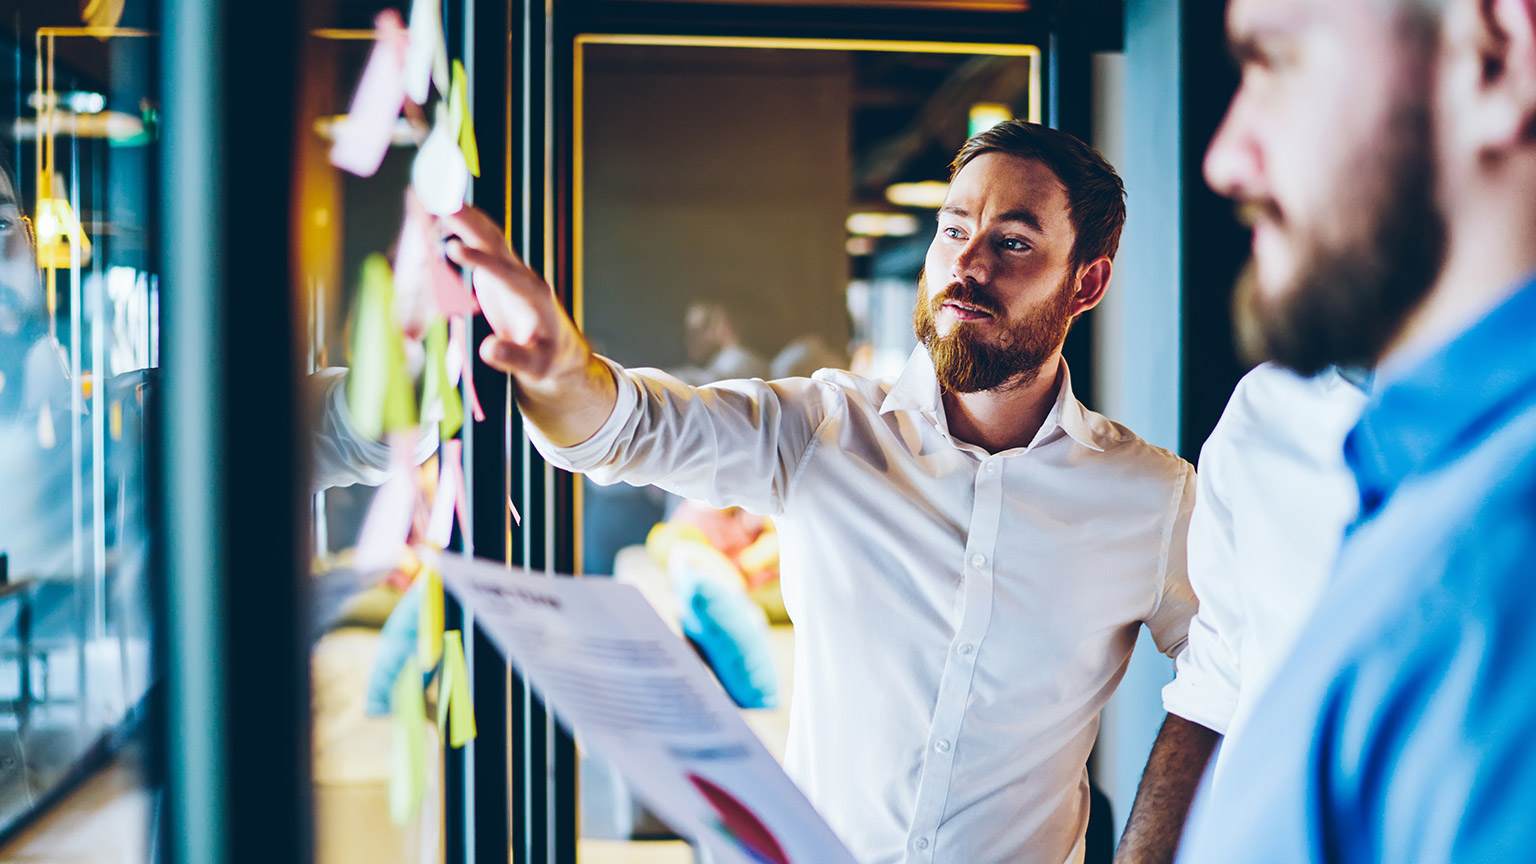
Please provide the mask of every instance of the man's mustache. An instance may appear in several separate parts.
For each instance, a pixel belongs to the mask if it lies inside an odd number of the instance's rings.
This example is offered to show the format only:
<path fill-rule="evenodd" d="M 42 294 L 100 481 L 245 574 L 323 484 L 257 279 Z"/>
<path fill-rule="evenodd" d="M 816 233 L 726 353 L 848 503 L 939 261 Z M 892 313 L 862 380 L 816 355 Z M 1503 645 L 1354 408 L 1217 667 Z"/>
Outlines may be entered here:
<path fill-rule="evenodd" d="M 1000 306 L 975 283 L 969 280 L 962 280 L 950 284 L 932 300 L 935 309 L 948 301 L 963 303 L 977 307 L 995 317 L 1000 317 Z"/>
<path fill-rule="evenodd" d="M 1249 199 L 1238 202 L 1235 207 L 1235 216 L 1240 223 L 1247 228 L 1252 229 L 1261 220 L 1273 223 L 1278 223 L 1282 221 L 1282 216 L 1277 203 L 1270 199 Z"/>

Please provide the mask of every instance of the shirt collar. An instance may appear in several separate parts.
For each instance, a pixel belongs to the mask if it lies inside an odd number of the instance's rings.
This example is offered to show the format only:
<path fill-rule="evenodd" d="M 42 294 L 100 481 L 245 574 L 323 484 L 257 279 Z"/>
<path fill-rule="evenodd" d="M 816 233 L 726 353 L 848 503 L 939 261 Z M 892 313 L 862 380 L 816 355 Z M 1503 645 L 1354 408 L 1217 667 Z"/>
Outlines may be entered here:
<path fill-rule="evenodd" d="M 1536 282 L 1535 278 L 1466 331 L 1392 381 L 1374 381 L 1376 389 L 1362 417 L 1345 441 L 1345 456 L 1361 490 L 1362 518 L 1371 515 L 1408 477 L 1435 470 L 1469 451 L 1501 426 L 1510 413 L 1528 408 L 1536 399 L 1536 338 L 1532 338 L 1532 322 L 1536 320 Z"/>
<path fill-rule="evenodd" d="M 901 410 L 915 411 L 923 414 L 936 423 L 947 436 L 948 430 L 940 389 L 930 355 L 925 346 L 918 344 L 881 405 L 880 414 Z M 1076 442 L 1101 453 L 1103 448 L 1085 415 L 1085 409 L 1073 394 L 1070 371 L 1064 358 L 1061 363 L 1061 382 L 1055 402 L 1034 439 L 1035 443 L 1042 442 L 1051 431 L 1058 427 Z"/>

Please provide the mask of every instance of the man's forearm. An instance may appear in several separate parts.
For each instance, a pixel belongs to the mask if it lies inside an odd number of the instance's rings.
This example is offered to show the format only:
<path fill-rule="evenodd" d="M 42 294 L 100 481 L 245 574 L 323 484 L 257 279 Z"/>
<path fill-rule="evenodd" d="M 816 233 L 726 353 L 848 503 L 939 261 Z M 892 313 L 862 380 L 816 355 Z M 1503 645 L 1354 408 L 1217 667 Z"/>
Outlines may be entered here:
<path fill-rule="evenodd" d="M 579 373 L 574 373 L 563 380 L 548 383 L 541 387 L 529 386 L 520 380 L 516 382 L 518 405 L 523 414 L 550 442 L 559 447 L 573 446 L 589 439 L 603 426 L 615 407 L 617 396 L 617 386 L 610 368 L 591 354 Z"/>
<path fill-rule="evenodd" d="M 1203 726 L 1170 714 L 1165 720 L 1151 751 L 1123 836 L 1115 857 L 1115 864 L 1165 864 L 1173 861 L 1194 794 L 1220 735 Z"/>

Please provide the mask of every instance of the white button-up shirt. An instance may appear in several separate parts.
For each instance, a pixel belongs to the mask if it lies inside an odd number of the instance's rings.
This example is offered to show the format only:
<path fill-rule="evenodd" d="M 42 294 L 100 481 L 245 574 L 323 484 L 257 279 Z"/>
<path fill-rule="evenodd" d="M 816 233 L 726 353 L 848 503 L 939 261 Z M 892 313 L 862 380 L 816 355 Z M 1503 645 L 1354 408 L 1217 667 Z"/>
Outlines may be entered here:
<path fill-rule="evenodd" d="M 1074 398 L 1065 368 L 1056 403 L 1030 445 L 994 454 L 951 437 L 929 355 L 920 346 L 894 384 L 823 369 L 811 379 L 734 381 L 693 389 L 658 371 L 617 369 L 618 403 L 605 425 L 587 442 L 558 451 L 530 430 L 550 461 L 603 483 L 656 484 L 682 495 L 773 516 L 780 535 L 783 595 L 796 629 L 796 663 L 786 768 L 859 860 L 868 864 L 891 862 L 1062 862 L 1080 860 L 1088 811 L 1087 760 L 1102 708 L 1125 671 L 1141 623 L 1170 656 L 1181 649 L 1195 605 L 1182 565 L 1195 476 L 1189 464 L 1085 408 Z"/>
<path fill-rule="evenodd" d="M 1179 676 L 1163 690 L 1167 710 L 1231 737 L 1237 735 L 1269 681 L 1290 652 L 1297 634 L 1310 617 L 1325 586 L 1347 525 L 1358 509 L 1358 492 L 1343 457 L 1343 440 L 1366 406 L 1366 394 L 1334 369 L 1307 379 L 1272 363 L 1258 366 L 1239 382 L 1219 422 L 1201 450 L 1197 503 L 1189 531 L 1189 577 L 1201 604 L 1190 629 L 1188 648 L 1177 660 Z"/>

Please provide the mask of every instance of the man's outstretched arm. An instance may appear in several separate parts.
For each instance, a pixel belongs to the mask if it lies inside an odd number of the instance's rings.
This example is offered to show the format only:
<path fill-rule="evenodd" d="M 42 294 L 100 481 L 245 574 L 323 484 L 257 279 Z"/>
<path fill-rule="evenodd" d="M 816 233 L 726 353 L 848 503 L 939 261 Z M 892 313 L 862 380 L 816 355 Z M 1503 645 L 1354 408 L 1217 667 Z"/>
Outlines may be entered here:
<path fill-rule="evenodd" d="M 547 284 L 518 258 L 507 244 L 499 227 L 482 211 L 469 207 L 442 221 L 454 236 L 447 245 L 448 256 L 461 266 L 472 267 L 474 289 L 493 332 L 480 346 L 480 357 L 489 365 L 514 377 L 519 405 L 524 415 L 556 446 L 572 446 L 588 439 L 599 430 L 615 408 L 617 389 L 611 372 L 594 354 Z"/>
<path fill-rule="evenodd" d="M 1169 713 L 1162 726 L 1150 753 L 1123 836 L 1115 856 L 1115 864 L 1168 864 L 1173 861 L 1194 794 L 1220 736 L 1217 732 Z"/>

